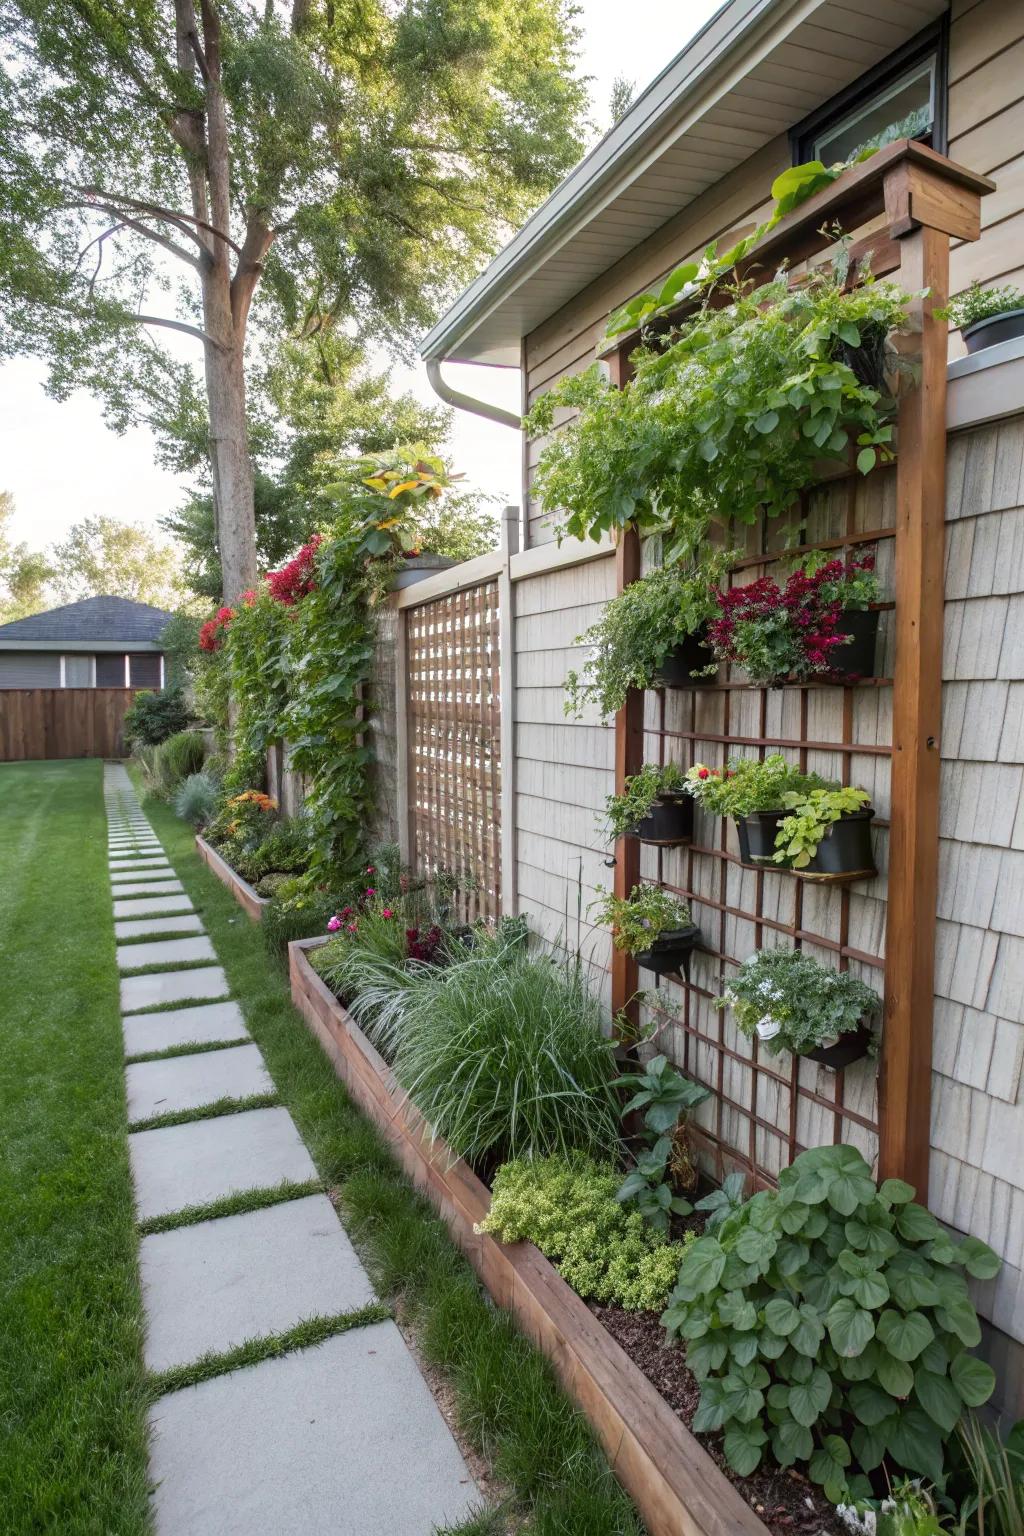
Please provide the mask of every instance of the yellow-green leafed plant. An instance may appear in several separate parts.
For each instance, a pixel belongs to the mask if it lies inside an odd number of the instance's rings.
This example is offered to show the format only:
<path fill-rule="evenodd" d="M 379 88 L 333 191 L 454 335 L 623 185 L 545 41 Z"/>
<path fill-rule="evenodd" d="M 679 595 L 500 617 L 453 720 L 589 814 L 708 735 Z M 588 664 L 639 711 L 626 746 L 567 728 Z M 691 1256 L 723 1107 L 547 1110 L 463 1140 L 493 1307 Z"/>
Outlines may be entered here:
<path fill-rule="evenodd" d="M 509 1243 L 531 1241 L 554 1262 L 561 1275 L 580 1296 L 631 1310 L 656 1310 L 664 1306 L 685 1250 L 685 1243 L 671 1243 L 634 1208 L 628 1211 L 615 1197 L 622 1177 L 613 1167 L 583 1158 L 551 1157 L 545 1159 L 509 1162 L 499 1168 L 494 1181 L 491 1211 L 479 1228 Z"/>

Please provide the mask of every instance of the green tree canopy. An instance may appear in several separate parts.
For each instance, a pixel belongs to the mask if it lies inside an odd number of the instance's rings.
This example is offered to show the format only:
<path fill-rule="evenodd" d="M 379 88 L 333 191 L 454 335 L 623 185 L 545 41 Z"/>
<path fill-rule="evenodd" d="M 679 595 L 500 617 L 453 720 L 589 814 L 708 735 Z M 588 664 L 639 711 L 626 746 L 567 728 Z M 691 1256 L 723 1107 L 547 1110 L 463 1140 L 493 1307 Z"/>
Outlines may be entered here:
<path fill-rule="evenodd" d="M 31 550 L 26 543 L 13 541 L 10 535 L 10 525 L 16 509 L 12 492 L 2 491 L 0 495 L 0 623 L 6 623 L 44 610 L 48 605 L 47 583 L 54 573 L 49 558 L 41 552 Z"/>
<path fill-rule="evenodd" d="M 29 352 L 49 360 L 51 388 L 58 398 L 83 385 L 100 394 L 113 425 L 145 419 L 195 446 L 207 435 L 225 594 L 232 599 L 254 579 L 256 563 L 245 352 L 253 304 L 264 335 L 309 338 L 349 329 L 399 348 L 541 198 L 578 154 L 583 85 L 571 74 L 576 31 L 569 0 L 264 0 L 0 0 L 5 45 L 0 107 L 0 353 Z M 157 344 L 170 330 L 190 337 L 200 349 L 204 382 Z"/>
<path fill-rule="evenodd" d="M 157 539 L 143 525 L 127 523 L 110 516 L 86 517 L 69 529 L 65 538 L 54 546 L 50 557 L 53 591 L 57 600 L 65 603 L 100 594 L 115 595 L 169 609 L 179 606 L 182 593 L 181 564 L 177 549 Z"/>

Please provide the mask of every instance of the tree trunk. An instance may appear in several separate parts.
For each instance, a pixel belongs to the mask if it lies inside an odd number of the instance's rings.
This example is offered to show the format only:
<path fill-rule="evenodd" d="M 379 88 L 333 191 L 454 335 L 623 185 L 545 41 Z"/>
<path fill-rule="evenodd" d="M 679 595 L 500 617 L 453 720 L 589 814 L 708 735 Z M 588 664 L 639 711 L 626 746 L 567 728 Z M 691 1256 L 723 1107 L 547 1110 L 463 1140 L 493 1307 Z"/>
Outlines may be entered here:
<path fill-rule="evenodd" d="M 255 586 L 257 577 L 254 517 L 253 475 L 247 437 L 244 365 L 243 361 L 244 329 L 236 325 L 232 313 L 228 264 L 221 251 L 203 275 L 205 329 L 209 338 L 205 348 L 205 370 L 210 428 L 210 452 L 216 514 L 216 539 L 222 567 L 222 590 L 225 603 L 236 604 L 244 591 Z"/>

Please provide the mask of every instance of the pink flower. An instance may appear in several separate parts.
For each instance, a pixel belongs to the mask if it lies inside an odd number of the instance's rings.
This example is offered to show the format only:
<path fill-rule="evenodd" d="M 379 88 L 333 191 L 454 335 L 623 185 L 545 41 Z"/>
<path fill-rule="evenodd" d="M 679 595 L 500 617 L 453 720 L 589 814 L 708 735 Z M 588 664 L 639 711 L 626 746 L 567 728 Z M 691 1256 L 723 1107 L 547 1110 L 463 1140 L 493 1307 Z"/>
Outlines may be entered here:
<path fill-rule="evenodd" d="M 372 897 L 376 895 L 376 888 L 371 887 L 367 887 L 365 891 L 365 896 Z"/>
<path fill-rule="evenodd" d="M 357 923 L 352 923 L 347 925 L 346 931 L 352 934 L 356 934 L 358 930 L 358 926 Z"/>
<path fill-rule="evenodd" d="M 384 908 L 381 913 L 382 918 L 389 919 L 394 917 L 395 914 L 392 908 Z"/>
<path fill-rule="evenodd" d="M 365 872 L 367 876 L 373 875 L 376 871 L 373 865 L 367 867 Z"/>
<path fill-rule="evenodd" d="M 342 925 L 342 921 L 339 915 L 333 915 L 329 920 L 327 924 L 327 931 L 332 932 L 338 931 Z"/>

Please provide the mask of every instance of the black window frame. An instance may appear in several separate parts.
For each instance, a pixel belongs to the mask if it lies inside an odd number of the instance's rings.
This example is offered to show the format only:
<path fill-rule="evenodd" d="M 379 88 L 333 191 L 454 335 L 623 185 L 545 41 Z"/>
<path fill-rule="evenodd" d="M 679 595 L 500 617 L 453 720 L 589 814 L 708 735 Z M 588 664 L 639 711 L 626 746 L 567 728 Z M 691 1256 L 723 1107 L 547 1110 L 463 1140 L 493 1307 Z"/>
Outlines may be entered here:
<path fill-rule="evenodd" d="M 847 116 L 920 62 L 934 54 L 936 60 L 935 109 L 931 135 L 932 147 L 945 155 L 948 145 L 948 46 L 949 24 L 946 13 L 794 126 L 790 131 L 791 158 L 794 165 L 803 164 L 813 158 L 813 143 L 831 123 Z"/>

